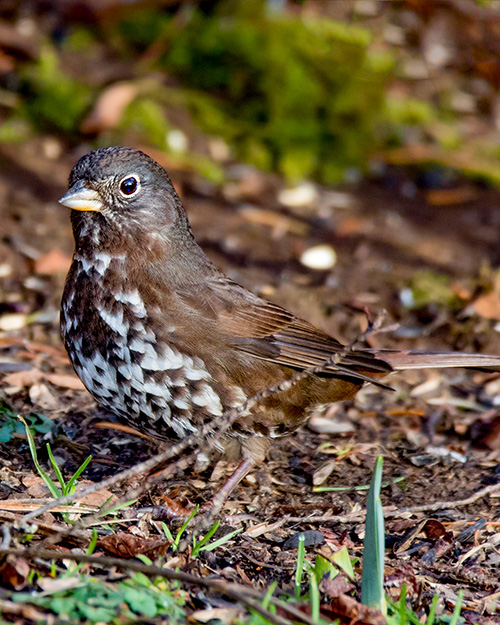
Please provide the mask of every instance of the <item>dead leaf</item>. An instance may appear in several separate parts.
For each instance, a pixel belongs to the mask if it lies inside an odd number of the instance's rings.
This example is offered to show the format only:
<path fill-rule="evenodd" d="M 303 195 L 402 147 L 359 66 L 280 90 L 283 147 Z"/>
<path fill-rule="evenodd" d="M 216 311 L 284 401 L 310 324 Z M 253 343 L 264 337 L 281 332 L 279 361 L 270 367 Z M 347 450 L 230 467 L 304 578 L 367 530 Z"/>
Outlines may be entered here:
<path fill-rule="evenodd" d="M 99 546 L 110 553 L 125 558 L 132 558 L 140 554 L 147 555 L 151 557 L 155 557 L 165 554 L 168 548 L 171 543 L 165 539 L 152 539 L 136 536 L 128 532 L 120 532 L 116 534 L 106 536 L 99 542 Z"/>
<path fill-rule="evenodd" d="M 42 383 L 36 383 L 30 387 L 29 392 L 29 396 L 34 405 L 39 407 L 45 410 L 54 410 L 59 407 L 59 403 L 57 399 L 50 391 L 46 384 Z"/>
<path fill-rule="evenodd" d="M 455 204 L 461 204 L 475 200 L 479 193 L 471 187 L 458 187 L 460 188 L 446 189 L 433 189 L 426 192 L 426 200 L 430 205 L 439 206 L 443 206 Z"/>
<path fill-rule="evenodd" d="M 342 593 L 341 595 L 333 599 L 329 606 L 322 606 L 322 614 L 326 609 L 334 618 L 343 617 L 344 621 L 349 621 L 358 625 L 386 625 L 386 620 L 382 612 L 364 605 L 354 599 Z"/>
<path fill-rule="evenodd" d="M 34 268 L 36 273 L 44 275 L 49 275 L 66 274 L 71 264 L 71 257 L 64 253 L 58 249 L 54 249 L 48 253 L 37 258 L 34 264 Z"/>
<path fill-rule="evenodd" d="M 429 519 L 424 526 L 423 530 L 427 538 L 433 540 L 437 540 L 443 536 L 448 532 L 442 523 L 434 519 Z"/>
<path fill-rule="evenodd" d="M 100 421 L 94 424 L 94 428 L 106 429 L 110 429 L 122 432 L 147 439 L 151 437 L 147 434 L 143 433 L 132 427 L 124 424 L 117 423 L 106 421 Z"/>
<path fill-rule="evenodd" d="M 318 469 L 314 472 L 312 480 L 314 486 L 318 486 L 324 483 L 325 480 L 330 476 L 334 469 L 336 464 L 336 460 L 334 459 L 328 461 L 324 464 Z"/>
<path fill-rule="evenodd" d="M 102 92 L 98 99 L 94 108 L 88 117 L 82 122 L 81 127 L 82 132 L 87 133 L 100 133 L 113 128 L 121 121 L 124 112 L 127 107 L 137 95 L 139 90 L 137 84 L 130 82 L 119 82 L 110 86 Z"/>
<path fill-rule="evenodd" d="M 35 368 L 29 370 L 25 371 L 18 371 L 5 376 L 2 381 L 4 385 L 15 387 L 29 387 L 47 381 L 56 386 L 73 390 L 86 390 L 83 384 L 76 375 L 68 374 L 55 374 L 47 373 Z"/>
<path fill-rule="evenodd" d="M 208 608 L 210 609 L 197 610 L 191 614 L 190 619 L 203 623 L 207 623 L 210 621 L 215 620 L 224 623 L 231 623 L 235 621 L 239 611 L 235 608 Z"/>
<path fill-rule="evenodd" d="M 50 492 L 44 480 L 40 476 L 33 474 L 28 474 L 23 477 L 22 481 L 24 485 L 27 489 L 25 494 L 36 499 L 49 496 Z"/>
<path fill-rule="evenodd" d="M 12 373 L 2 378 L 2 383 L 8 386 L 17 387 L 28 387 L 41 381 L 44 377 L 42 372 L 37 369 L 33 368 L 26 371 L 20 371 Z"/>
<path fill-rule="evenodd" d="M 30 567 L 28 563 L 25 559 L 8 554 L 0 566 L 0 580 L 2 586 L 9 586 L 15 590 L 19 590 L 25 587 L 30 571 Z"/>
<path fill-rule="evenodd" d="M 37 584 L 44 592 L 51 593 L 69 590 L 85 584 L 82 581 L 81 577 L 60 577 L 56 578 L 44 577 L 37 580 Z"/>
<path fill-rule="evenodd" d="M 273 523 L 263 522 L 253 526 L 248 529 L 243 534 L 252 538 L 256 538 L 262 535 L 273 532 L 281 527 L 286 522 L 286 518 L 283 518 Z"/>
<path fill-rule="evenodd" d="M 85 390 L 85 387 L 81 381 L 76 375 L 70 374 L 45 374 L 45 379 L 55 386 L 72 390 Z"/>
<path fill-rule="evenodd" d="M 497 293 L 491 292 L 477 298 L 471 305 L 471 308 L 481 317 L 488 319 L 500 320 L 500 299 Z"/>
<path fill-rule="evenodd" d="M 397 601 L 401 594 L 401 589 L 403 585 L 406 585 L 408 597 L 418 593 L 418 582 L 415 573 L 409 564 L 401 564 L 386 580 L 386 585 L 392 598 Z"/>
<path fill-rule="evenodd" d="M 319 589 L 329 597 L 333 599 L 343 594 L 348 592 L 354 588 L 353 584 L 350 583 L 346 578 L 341 575 L 337 575 L 335 578 L 331 579 L 329 575 L 325 575 L 321 581 L 319 585 Z"/>
<path fill-rule="evenodd" d="M 20 500 L 4 500 L 0 501 L 0 510 L 21 513 L 27 513 L 37 509 L 47 503 L 47 499 L 22 499 Z M 66 506 L 57 506 L 52 508 L 52 512 L 62 513 L 89 514 L 97 512 L 98 508 L 94 507 L 87 507 L 76 505 L 73 506 L 70 505 Z"/>
<path fill-rule="evenodd" d="M 108 490 L 102 489 L 86 495 L 80 500 L 82 504 L 99 507 L 103 506 L 106 502 L 113 503 L 117 503 L 117 497 L 112 493 Z M 95 483 L 89 480 L 81 479 L 78 482 L 78 488 L 81 489 L 87 488 L 93 486 Z"/>

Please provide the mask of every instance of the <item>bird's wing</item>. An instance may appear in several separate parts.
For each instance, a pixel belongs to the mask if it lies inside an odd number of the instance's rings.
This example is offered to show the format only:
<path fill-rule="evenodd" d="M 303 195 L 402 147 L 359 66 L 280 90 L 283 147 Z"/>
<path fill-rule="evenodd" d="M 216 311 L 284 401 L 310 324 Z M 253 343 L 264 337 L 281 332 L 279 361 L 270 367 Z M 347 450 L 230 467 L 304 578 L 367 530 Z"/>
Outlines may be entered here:
<path fill-rule="evenodd" d="M 184 290 L 177 292 L 184 302 L 196 307 L 206 317 L 214 321 L 218 331 L 234 348 L 272 362 L 299 370 L 322 365 L 333 355 L 343 350 L 344 346 L 335 339 L 284 309 L 256 296 L 239 285 L 226 278 L 219 278 L 200 285 L 193 291 Z M 340 375 L 367 381 L 374 381 L 369 375 L 373 373 L 389 373 L 392 369 L 388 364 L 376 358 L 373 354 L 360 350 L 356 350 L 342 356 L 341 362 L 336 363 L 330 362 L 325 368 L 323 375 Z"/>

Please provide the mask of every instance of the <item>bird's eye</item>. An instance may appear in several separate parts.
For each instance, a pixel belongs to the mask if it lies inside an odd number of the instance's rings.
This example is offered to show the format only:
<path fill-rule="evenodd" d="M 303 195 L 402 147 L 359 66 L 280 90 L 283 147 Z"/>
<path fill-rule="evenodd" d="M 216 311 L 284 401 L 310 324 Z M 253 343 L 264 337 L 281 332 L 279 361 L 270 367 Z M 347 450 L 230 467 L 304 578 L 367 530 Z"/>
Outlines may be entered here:
<path fill-rule="evenodd" d="M 129 196 L 133 194 L 138 190 L 139 186 L 139 182 L 137 176 L 129 176 L 121 181 L 120 186 L 120 190 L 124 195 Z"/>

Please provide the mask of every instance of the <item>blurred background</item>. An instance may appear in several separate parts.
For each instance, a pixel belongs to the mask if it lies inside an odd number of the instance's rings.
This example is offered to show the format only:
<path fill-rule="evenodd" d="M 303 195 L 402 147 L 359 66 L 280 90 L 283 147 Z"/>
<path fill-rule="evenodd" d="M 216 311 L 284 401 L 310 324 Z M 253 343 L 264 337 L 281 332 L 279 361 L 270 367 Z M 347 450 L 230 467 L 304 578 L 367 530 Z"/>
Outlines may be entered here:
<path fill-rule="evenodd" d="M 87 150 L 120 143 L 146 150 L 168 170 L 186 206 L 197 237 L 206 251 L 232 278 L 346 341 L 365 325 L 365 310 L 387 309 L 400 328 L 390 335 L 372 337 L 374 345 L 500 351 L 500 2 L 483 0 L 350 0 L 346 1 L 238 0 L 3 0 L 0 4 L 0 346 L 5 372 L 12 371 L 12 360 L 26 360 L 44 372 L 64 361 L 58 330 L 59 300 L 73 245 L 67 210 L 57 204 L 72 166 Z M 64 410 L 66 396 L 39 378 L 34 382 L 10 377 L 0 390 L 10 402 Z M 461 391 L 465 401 L 480 403 L 492 421 L 500 400 L 500 384 L 496 381 Z M 25 341 L 52 346 L 61 360 L 47 360 L 25 348 Z M 427 374 L 408 374 L 411 384 L 424 380 Z M 441 395 L 439 378 L 426 392 Z"/>

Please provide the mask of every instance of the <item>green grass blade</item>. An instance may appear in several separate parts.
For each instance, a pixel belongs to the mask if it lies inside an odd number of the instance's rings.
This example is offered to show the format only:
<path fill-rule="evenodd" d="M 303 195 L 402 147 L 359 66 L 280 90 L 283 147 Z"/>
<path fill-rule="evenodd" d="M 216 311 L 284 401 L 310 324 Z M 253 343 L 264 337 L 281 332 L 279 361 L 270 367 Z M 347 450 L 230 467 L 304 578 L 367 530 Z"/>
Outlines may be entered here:
<path fill-rule="evenodd" d="M 225 535 L 208 545 L 202 547 L 199 551 L 211 551 L 219 547 L 234 537 L 234 536 L 243 531 L 244 528 L 239 528 Z"/>
<path fill-rule="evenodd" d="M 62 494 L 64 495 L 68 494 L 67 487 L 61 471 L 54 457 L 49 443 L 47 442 L 46 447 L 49 459 L 57 479 L 60 485 Z"/>
<path fill-rule="evenodd" d="M 385 542 L 384 521 L 380 496 L 382 476 L 383 459 L 380 455 L 377 459 L 368 497 L 363 558 L 362 583 L 362 604 L 381 610 L 386 615 L 386 605 L 384 591 L 384 556 Z"/>
<path fill-rule="evenodd" d="M 317 581 L 315 576 L 312 571 L 309 578 L 310 584 L 310 601 L 311 617 L 314 622 L 319 622 L 320 616 L 320 595 Z"/>
<path fill-rule="evenodd" d="M 165 535 L 168 541 L 170 541 L 172 543 L 174 542 L 174 538 L 169 528 L 164 521 L 161 521 L 160 524 Z"/>
<path fill-rule="evenodd" d="M 39 463 L 34 438 L 28 425 L 24 418 L 20 415 L 18 415 L 18 419 L 23 423 L 25 428 L 30 451 L 34 463 L 37 471 L 44 481 L 53 497 L 57 499 L 62 496 L 62 492 L 53 481 L 50 477 L 43 469 Z"/>
<path fill-rule="evenodd" d="M 96 530 L 94 528 L 92 531 L 92 537 L 86 552 L 87 555 L 91 555 L 93 554 L 97 544 L 98 535 Z"/>
<path fill-rule="evenodd" d="M 407 620 L 406 597 L 406 590 L 407 592 L 406 584 L 403 584 L 401 590 L 399 610 L 400 621 L 400 625 L 406 625 Z"/>
<path fill-rule="evenodd" d="M 182 526 L 177 533 L 174 542 L 173 546 L 172 546 L 174 550 L 177 550 L 179 546 L 181 538 L 185 531 L 188 525 L 194 517 L 198 511 L 199 507 L 200 506 L 196 506 Z"/>
<path fill-rule="evenodd" d="M 67 494 L 72 494 L 76 487 L 76 482 L 85 469 L 86 469 L 93 456 L 89 455 L 75 473 L 70 479 L 67 484 L 66 489 L 67 487 Z"/>
<path fill-rule="evenodd" d="M 268 609 L 269 603 L 271 599 L 278 584 L 278 580 L 274 580 L 270 585 L 266 593 L 262 602 L 262 606 L 264 609 Z"/>
<path fill-rule="evenodd" d="M 460 590 L 457 597 L 457 600 L 454 611 L 450 620 L 449 625 L 457 625 L 460 615 L 463 598 L 463 590 Z"/>
<path fill-rule="evenodd" d="M 426 625 L 434 625 L 434 623 L 435 615 L 439 599 L 438 593 L 434 594 L 428 616 L 426 621 Z"/>
<path fill-rule="evenodd" d="M 192 557 L 197 557 L 202 549 L 208 542 L 213 536 L 220 525 L 220 521 L 216 521 L 205 535 L 201 540 L 197 542 L 195 536 L 193 536 L 193 542 Z"/>
<path fill-rule="evenodd" d="M 295 578 L 295 595 L 296 599 L 300 598 L 301 589 L 303 573 L 305 556 L 305 538 L 304 534 L 300 534 L 299 539 L 298 551 Z"/>

